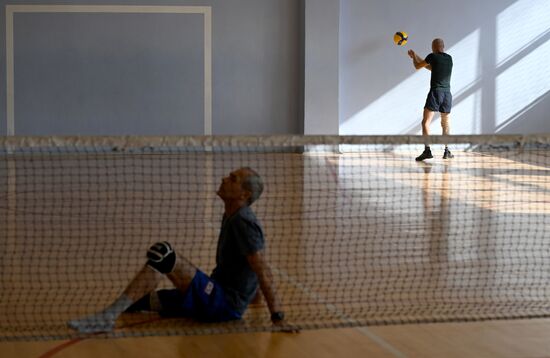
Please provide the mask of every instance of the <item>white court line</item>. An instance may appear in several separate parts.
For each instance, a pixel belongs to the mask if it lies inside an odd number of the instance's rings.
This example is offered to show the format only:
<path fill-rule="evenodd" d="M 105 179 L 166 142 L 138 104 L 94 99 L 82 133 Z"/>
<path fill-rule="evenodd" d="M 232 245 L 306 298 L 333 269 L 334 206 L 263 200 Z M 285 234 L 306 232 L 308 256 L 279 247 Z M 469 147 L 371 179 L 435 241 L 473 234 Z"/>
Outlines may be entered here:
<path fill-rule="evenodd" d="M 355 326 L 355 329 L 365 335 L 371 340 L 390 353 L 395 357 L 400 358 L 404 358 L 407 356 L 382 338 L 378 336 L 366 327 L 360 325 L 358 321 L 348 316 L 333 304 L 329 302 L 319 294 L 313 291 L 303 284 L 293 278 L 285 272 L 276 268 L 272 268 L 272 270 L 278 273 L 293 285 L 317 302 L 323 304 L 326 308 L 328 310 L 334 314 L 340 319 Z M 332 175 L 332 178 L 337 185 L 340 186 L 338 179 L 338 175 L 331 166 L 327 159 L 325 157 L 325 161 Z"/>
<path fill-rule="evenodd" d="M 354 328 L 367 336 L 367 337 L 375 342 L 380 346 L 392 354 L 396 357 L 401 358 L 406 358 L 407 356 L 400 351 L 385 340 L 379 336 L 375 334 L 370 330 L 366 327 L 363 326 L 359 327 Z"/>
<path fill-rule="evenodd" d="M 272 271 L 284 277 L 289 282 L 317 302 L 323 304 L 327 310 L 334 314 L 340 319 L 354 325 L 358 324 L 357 320 L 350 317 L 345 314 L 334 305 L 330 303 L 319 294 L 311 290 L 306 286 L 292 277 L 282 270 L 272 267 Z M 365 335 L 374 342 L 397 358 L 405 358 L 408 357 L 382 338 L 375 334 L 366 327 L 360 326 L 354 328 Z"/>
<path fill-rule="evenodd" d="M 146 13 L 169 14 L 202 14 L 204 17 L 204 58 L 204 135 L 212 135 L 212 11 L 211 6 L 143 6 L 121 5 L 6 5 L 6 89 L 7 136 L 15 136 L 15 97 L 14 90 L 15 86 L 14 81 L 14 13 Z"/>

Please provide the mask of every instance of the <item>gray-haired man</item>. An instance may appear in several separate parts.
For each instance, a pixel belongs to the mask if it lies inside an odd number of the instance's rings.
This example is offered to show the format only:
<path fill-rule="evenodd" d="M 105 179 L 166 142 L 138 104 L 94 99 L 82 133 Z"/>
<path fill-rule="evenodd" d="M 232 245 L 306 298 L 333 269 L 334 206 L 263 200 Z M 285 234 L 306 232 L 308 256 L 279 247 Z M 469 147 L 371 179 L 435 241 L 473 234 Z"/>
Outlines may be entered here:
<path fill-rule="evenodd" d="M 216 266 L 211 275 L 207 276 L 184 257 L 177 254 L 168 242 L 159 242 L 150 247 L 147 253 L 148 261 L 114 303 L 100 312 L 90 316 L 68 322 L 68 326 L 83 333 L 111 331 L 114 327 L 116 319 L 122 312 L 149 310 L 171 317 L 190 317 L 201 321 L 216 322 L 240 319 L 246 309 L 257 293 L 259 287 L 264 296 L 271 314 L 272 323 L 285 326 L 283 309 L 277 294 L 271 270 L 264 256 L 264 235 L 261 225 L 250 207 L 260 196 L 263 190 L 263 180 L 252 168 L 239 168 L 222 179 L 217 195 L 223 200 L 225 207 L 216 253 Z M 164 274 L 174 283 L 175 289 L 155 290 Z"/>

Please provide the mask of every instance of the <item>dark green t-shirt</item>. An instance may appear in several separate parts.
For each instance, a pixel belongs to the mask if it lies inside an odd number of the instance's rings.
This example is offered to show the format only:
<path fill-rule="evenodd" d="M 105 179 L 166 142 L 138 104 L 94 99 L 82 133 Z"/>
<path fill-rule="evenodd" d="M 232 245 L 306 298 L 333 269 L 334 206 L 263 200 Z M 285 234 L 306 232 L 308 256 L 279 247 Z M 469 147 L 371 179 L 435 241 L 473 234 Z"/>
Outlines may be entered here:
<path fill-rule="evenodd" d="M 245 311 L 248 305 L 255 295 L 259 284 L 257 276 L 250 266 L 247 260 L 247 256 L 251 255 L 263 249 L 265 244 L 263 231 L 259 222 L 251 208 L 247 206 L 241 208 L 238 212 L 227 218 L 223 218 L 217 249 L 216 262 L 216 266 L 212 273 L 211 278 L 217 281 L 224 289 L 227 298 L 232 307 L 241 314 Z"/>
<path fill-rule="evenodd" d="M 431 89 L 441 89 L 450 91 L 450 83 L 453 64 L 452 57 L 445 53 L 430 53 L 425 59 L 426 63 L 431 64 L 431 81 L 430 83 Z"/>

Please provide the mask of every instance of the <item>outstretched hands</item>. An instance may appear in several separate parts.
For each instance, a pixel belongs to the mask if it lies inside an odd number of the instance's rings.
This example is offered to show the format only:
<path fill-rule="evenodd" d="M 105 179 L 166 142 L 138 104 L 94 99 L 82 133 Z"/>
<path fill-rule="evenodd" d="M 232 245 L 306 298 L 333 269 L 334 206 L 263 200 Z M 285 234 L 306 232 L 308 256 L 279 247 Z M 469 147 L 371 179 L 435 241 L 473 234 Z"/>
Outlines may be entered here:
<path fill-rule="evenodd" d="M 414 59 L 416 55 L 416 53 L 411 49 L 409 50 L 407 51 L 409 52 L 407 52 L 410 58 Z"/>

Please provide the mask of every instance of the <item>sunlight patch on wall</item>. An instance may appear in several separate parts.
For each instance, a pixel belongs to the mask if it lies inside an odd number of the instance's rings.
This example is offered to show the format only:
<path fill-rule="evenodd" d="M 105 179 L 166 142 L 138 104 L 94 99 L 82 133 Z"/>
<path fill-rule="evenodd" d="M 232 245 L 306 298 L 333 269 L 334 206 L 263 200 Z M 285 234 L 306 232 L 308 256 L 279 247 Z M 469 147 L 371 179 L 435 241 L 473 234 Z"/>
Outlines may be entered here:
<path fill-rule="evenodd" d="M 404 134 L 412 127 L 420 123 L 422 112 L 422 108 L 424 104 L 429 86 L 429 72 L 424 70 L 417 72 L 368 106 L 351 117 L 344 123 L 340 127 L 340 134 L 344 135 L 367 134 Z"/>
<path fill-rule="evenodd" d="M 395 134 L 413 134 L 420 133 L 420 127 L 423 109 L 429 88 L 430 72 L 424 69 L 417 72 L 386 93 L 363 109 L 352 116 L 340 125 L 340 135 L 351 135 L 368 134 L 372 135 Z M 457 112 L 452 114 L 456 122 L 460 121 L 460 131 L 465 128 L 480 128 L 479 104 L 477 91 L 463 107 L 455 99 L 473 88 L 479 80 L 480 73 L 479 54 L 480 31 L 479 28 L 468 35 L 459 42 L 447 50 L 453 57 L 454 66 L 451 86 Z M 437 120 L 432 125 L 434 133 L 440 133 L 440 125 Z M 454 134 L 459 133 L 450 127 Z M 459 132 L 469 134 L 475 132 Z"/>
<path fill-rule="evenodd" d="M 531 43 L 542 36 L 550 30 L 550 2 L 547 0 L 521 0 L 516 2 L 502 12 L 497 17 L 497 62 L 498 66 Z"/>
<path fill-rule="evenodd" d="M 458 97 L 476 83 L 481 74 L 481 65 L 479 60 L 480 54 L 480 29 L 477 29 L 465 37 L 458 43 L 448 50 L 448 52 L 453 58 L 453 73 L 451 81 L 451 88 L 454 98 Z"/>
<path fill-rule="evenodd" d="M 531 104 L 550 90 L 550 67 L 547 62 L 550 57 L 550 41 L 547 41 L 497 77 L 496 82 L 496 125 L 499 126 Z"/>
<path fill-rule="evenodd" d="M 460 101 L 453 109 L 450 119 L 450 124 L 451 134 L 482 134 L 481 118 L 482 98 L 482 92 L 479 88 L 475 93 Z"/>

